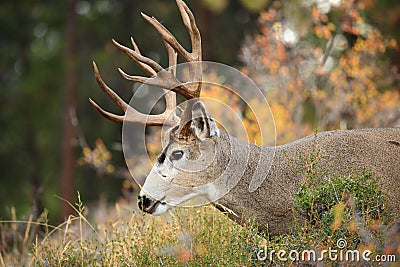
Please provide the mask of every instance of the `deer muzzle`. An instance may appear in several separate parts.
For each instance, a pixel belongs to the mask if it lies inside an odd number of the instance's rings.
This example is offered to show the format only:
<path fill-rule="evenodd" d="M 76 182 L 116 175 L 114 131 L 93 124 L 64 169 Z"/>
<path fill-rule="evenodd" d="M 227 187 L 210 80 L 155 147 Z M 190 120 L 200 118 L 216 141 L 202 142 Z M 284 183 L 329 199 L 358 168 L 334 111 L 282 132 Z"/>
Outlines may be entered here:
<path fill-rule="evenodd" d="M 140 210 L 149 214 L 153 214 L 156 210 L 159 204 L 164 205 L 165 205 L 165 203 L 158 200 L 153 199 L 145 195 L 143 195 L 138 197 L 138 206 Z"/>

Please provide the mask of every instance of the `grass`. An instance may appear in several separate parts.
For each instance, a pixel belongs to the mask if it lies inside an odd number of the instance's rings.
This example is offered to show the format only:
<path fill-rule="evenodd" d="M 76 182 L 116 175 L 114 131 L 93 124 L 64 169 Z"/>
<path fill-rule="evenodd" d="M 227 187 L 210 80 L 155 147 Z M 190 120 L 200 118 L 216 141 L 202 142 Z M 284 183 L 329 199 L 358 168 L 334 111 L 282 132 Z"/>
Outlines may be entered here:
<path fill-rule="evenodd" d="M 168 221 L 165 217 L 153 217 L 134 214 L 128 219 L 117 218 L 101 224 L 93 226 L 83 217 L 83 213 L 78 209 L 80 215 L 72 216 L 62 225 L 48 232 L 42 237 L 41 241 L 35 240 L 29 253 L 29 246 L 15 250 L 3 249 L 3 266 L 19 266 L 23 262 L 35 266 L 229 266 L 241 265 L 252 266 L 255 259 L 252 255 L 262 239 L 252 225 L 246 224 L 242 227 L 232 222 L 210 205 L 202 208 L 192 209 L 180 209 L 168 215 Z"/>
<path fill-rule="evenodd" d="M 292 234 L 269 237 L 267 233 L 259 233 L 255 224 L 250 220 L 244 220 L 241 226 L 236 224 L 212 206 L 177 209 L 164 216 L 155 217 L 131 212 L 132 205 L 117 204 L 112 208 L 95 210 L 88 220 L 89 214 L 78 193 L 77 202 L 71 205 L 75 211 L 75 215 L 71 216 L 61 225 L 49 226 L 44 213 L 35 223 L 31 217 L 24 221 L 17 221 L 15 211 L 10 221 L 0 223 L 0 267 L 7 266 L 270 266 L 274 265 L 287 266 L 316 266 L 309 258 L 301 258 L 297 260 L 280 261 L 275 254 L 273 262 L 256 258 L 263 252 L 313 249 L 320 252 L 325 249 L 337 249 L 337 241 L 342 238 L 347 242 L 346 249 L 356 249 L 362 252 L 368 249 L 372 252 L 371 258 L 386 252 L 385 241 L 389 225 L 396 219 L 399 211 L 390 211 L 385 208 L 385 198 L 378 185 L 378 179 L 366 170 L 346 176 L 333 174 L 326 177 L 322 183 L 317 181 L 317 172 L 313 171 L 317 164 L 313 164 L 303 175 L 307 176 L 306 183 L 295 197 L 294 215 L 299 213 L 304 215 L 305 220 L 294 221 Z M 325 255 L 324 266 L 354 266 L 342 261 L 330 259 Z M 381 266 L 379 262 L 366 263 L 357 261 L 358 266 Z M 103 216 L 94 216 L 101 211 Z M 398 254 L 400 247 L 396 242 Z M 396 248 L 391 252 L 396 253 Z"/>

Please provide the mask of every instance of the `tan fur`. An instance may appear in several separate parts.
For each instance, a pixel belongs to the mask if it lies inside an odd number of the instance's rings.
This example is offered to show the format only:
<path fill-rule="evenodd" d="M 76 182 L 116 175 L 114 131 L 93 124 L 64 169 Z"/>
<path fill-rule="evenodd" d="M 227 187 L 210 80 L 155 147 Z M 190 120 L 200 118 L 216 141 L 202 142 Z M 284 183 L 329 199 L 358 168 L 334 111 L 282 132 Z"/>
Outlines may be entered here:
<path fill-rule="evenodd" d="M 304 181 L 304 176 L 300 175 L 296 169 L 306 168 L 300 158 L 311 154 L 313 146 L 321 152 L 318 161 L 318 168 L 322 171 L 327 171 L 327 175 L 334 173 L 349 174 L 356 168 L 360 171 L 364 168 L 371 170 L 374 175 L 380 178 L 381 187 L 384 193 L 388 195 L 389 207 L 398 210 L 400 206 L 400 128 L 386 128 L 384 129 L 371 129 L 321 132 L 314 136 L 309 136 L 291 143 L 274 148 L 251 145 L 229 136 L 224 132 L 218 141 L 217 147 L 220 151 L 216 154 L 224 156 L 224 152 L 229 147 L 228 142 L 233 144 L 234 153 L 242 153 L 247 150 L 250 154 L 245 173 L 236 186 L 226 195 L 217 202 L 240 215 L 244 212 L 249 216 L 254 216 L 261 229 L 267 229 L 271 235 L 287 233 L 293 219 L 293 196 L 299 191 L 299 187 Z M 264 163 L 273 159 L 269 173 L 262 173 L 266 178 L 259 188 L 251 194 L 248 190 L 251 178 L 260 157 Z M 231 218 L 239 222 L 242 218 L 231 214 Z M 228 160 L 221 158 L 218 162 L 225 162 Z"/>

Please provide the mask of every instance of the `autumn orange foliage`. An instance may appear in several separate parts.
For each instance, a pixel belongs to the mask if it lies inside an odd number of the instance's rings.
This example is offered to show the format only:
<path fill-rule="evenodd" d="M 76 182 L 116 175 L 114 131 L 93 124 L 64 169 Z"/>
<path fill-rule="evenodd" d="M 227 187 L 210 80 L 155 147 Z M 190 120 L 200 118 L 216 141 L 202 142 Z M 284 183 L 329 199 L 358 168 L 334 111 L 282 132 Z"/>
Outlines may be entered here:
<path fill-rule="evenodd" d="M 315 5 L 305 6 L 293 12 L 279 1 L 275 1 L 267 11 L 261 13 L 259 19 L 260 33 L 246 40 L 242 52 L 242 58 L 246 65 L 243 71 L 259 84 L 266 94 L 275 119 L 278 143 L 284 143 L 313 133 L 315 129 L 322 130 L 373 127 L 388 127 L 398 125 L 400 120 L 400 97 L 398 84 L 399 80 L 398 70 L 392 65 L 386 51 L 397 47 L 396 40 L 383 36 L 379 29 L 367 23 L 362 15 L 363 5 L 355 1 L 343 1 L 337 6 L 331 6 L 329 10 L 321 10 Z"/>

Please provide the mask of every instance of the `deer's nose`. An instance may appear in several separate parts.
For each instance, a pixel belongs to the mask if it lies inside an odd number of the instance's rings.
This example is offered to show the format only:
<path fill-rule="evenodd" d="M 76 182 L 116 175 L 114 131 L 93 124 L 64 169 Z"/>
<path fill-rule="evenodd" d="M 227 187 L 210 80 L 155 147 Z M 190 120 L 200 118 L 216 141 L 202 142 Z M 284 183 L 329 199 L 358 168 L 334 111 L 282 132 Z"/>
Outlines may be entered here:
<path fill-rule="evenodd" d="M 155 209 L 160 202 L 144 195 L 140 196 L 139 194 L 138 201 L 138 206 L 141 211 L 151 214 Z"/>
<path fill-rule="evenodd" d="M 143 211 L 147 207 L 149 207 L 151 202 L 150 198 L 146 197 L 145 195 L 141 196 L 139 194 L 138 199 L 138 205 L 139 209 Z"/>

